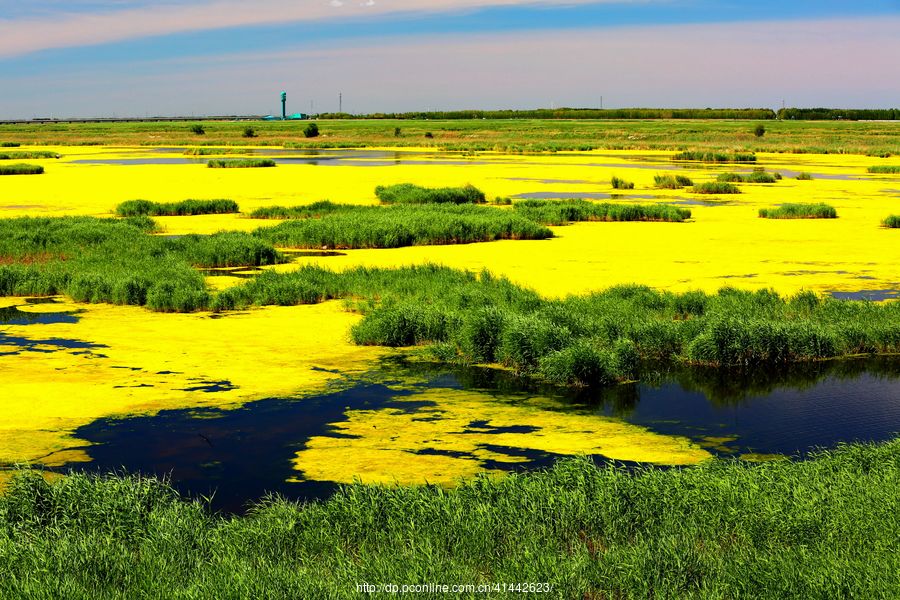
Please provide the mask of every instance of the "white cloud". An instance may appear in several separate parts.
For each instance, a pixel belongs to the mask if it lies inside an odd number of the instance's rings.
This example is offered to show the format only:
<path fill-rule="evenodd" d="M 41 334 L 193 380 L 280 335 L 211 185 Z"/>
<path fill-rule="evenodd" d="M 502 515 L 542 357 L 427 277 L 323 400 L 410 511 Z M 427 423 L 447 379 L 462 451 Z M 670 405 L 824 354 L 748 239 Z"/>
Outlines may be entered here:
<path fill-rule="evenodd" d="M 100 44 L 142 37 L 243 26 L 321 20 L 407 12 L 444 12 L 477 8 L 530 5 L 547 6 L 611 3 L 627 3 L 634 0 L 427 0 L 384 0 L 376 4 L 373 0 L 358 5 L 346 4 L 341 0 L 228 0 L 205 0 L 180 5 L 144 6 L 91 14 L 61 14 L 51 17 L 16 19 L 0 19 L 0 58 L 26 54 L 41 50 Z M 343 8 L 338 13 L 333 8 Z"/>

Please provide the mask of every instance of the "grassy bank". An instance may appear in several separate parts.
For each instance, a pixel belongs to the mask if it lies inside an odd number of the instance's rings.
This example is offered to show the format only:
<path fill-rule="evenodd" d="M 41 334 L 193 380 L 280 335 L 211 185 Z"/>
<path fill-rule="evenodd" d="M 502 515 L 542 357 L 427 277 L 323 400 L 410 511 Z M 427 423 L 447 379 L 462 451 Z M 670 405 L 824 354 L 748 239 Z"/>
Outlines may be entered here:
<path fill-rule="evenodd" d="M 339 210 L 321 214 L 321 218 L 290 220 L 276 226 L 258 229 L 254 235 L 276 246 L 294 248 L 394 248 L 403 246 L 453 244 L 491 241 L 503 239 L 545 239 L 553 236 L 550 230 L 530 220 L 511 212 L 488 207 L 423 204 L 382 207 L 360 206 L 350 210 Z"/>
<path fill-rule="evenodd" d="M 593 202 L 581 199 L 559 200 L 528 199 L 513 202 L 514 211 L 531 220 L 547 225 L 563 225 L 570 222 L 589 221 L 655 221 L 682 222 L 691 217 L 691 210 L 664 204 L 648 205 L 636 205 L 601 203 Z"/>
<path fill-rule="evenodd" d="M 502 120 L 391 120 L 387 119 L 357 120 L 318 120 L 322 136 L 307 139 L 303 132 L 307 122 L 253 122 L 256 138 L 243 138 L 246 122 L 202 122 L 205 133 L 202 138 L 191 132 L 196 123 L 106 123 L 6 125 L 0 128 L 0 142 L 64 145 L 143 145 L 156 147 L 175 146 L 195 147 L 286 146 L 300 149 L 409 146 L 464 151 L 546 152 L 575 150 L 620 149 L 712 152 L 720 154 L 766 152 L 865 154 L 876 156 L 900 155 L 900 123 L 875 123 L 840 121 L 767 121 L 765 137 L 758 138 L 746 121 L 713 120 L 679 121 L 506 119 Z M 394 132 L 399 126 L 402 132 L 398 137 Z M 425 132 L 432 132 L 432 138 L 425 138 Z"/>
<path fill-rule="evenodd" d="M 759 217 L 771 219 L 833 219 L 838 217 L 837 212 L 835 208 L 829 205 L 821 203 L 787 203 L 780 206 L 772 208 L 765 208 L 759 209 Z"/>
<path fill-rule="evenodd" d="M 164 203 L 159 203 L 146 200 L 132 200 L 121 203 L 116 207 L 115 212 L 119 217 L 148 216 L 179 216 L 213 214 L 227 214 L 240 212 L 236 201 L 225 199 L 212 199 L 206 200 L 188 199 L 180 202 Z"/>
<path fill-rule="evenodd" d="M 899 520 L 900 442 L 842 447 L 802 462 L 779 461 L 758 465 L 719 461 L 688 469 L 626 471 L 569 458 L 545 472 L 494 479 L 479 478 L 449 492 L 437 487 L 346 486 L 328 501 L 300 505 L 272 498 L 242 517 L 215 516 L 201 504 L 184 502 L 169 488 L 151 479 L 73 476 L 49 484 L 36 474 L 21 473 L 0 498 L 0 573 L 0 596 L 11 597 L 119 598 L 123 597 L 262 598 L 386 598 L 392 595 L 359 593 L 357 584 L 492 583 L 539 582 L 552 584 L 551 598 L 890 598 L 900 594 Z M 464 593 L 452 597 L 479 598 L 522 597 L 518 592 Z"/>

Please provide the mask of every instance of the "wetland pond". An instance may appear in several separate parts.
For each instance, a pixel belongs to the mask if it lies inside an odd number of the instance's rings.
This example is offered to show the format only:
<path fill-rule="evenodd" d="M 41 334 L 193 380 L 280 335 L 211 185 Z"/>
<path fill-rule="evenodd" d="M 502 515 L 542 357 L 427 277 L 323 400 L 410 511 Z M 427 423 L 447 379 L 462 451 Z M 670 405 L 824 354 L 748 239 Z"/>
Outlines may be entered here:
<path fill-rule="evenodd" d="M 326 499 L 337 487 L 330 474 L 345 483 L 351 476 L 378 473 L 377 481 L 390 482 L 394 468 L 401 484 L 411 468 L 443 483 L 454 474 L 472 475 L 476 471 L 517 471 L 545 467 L 569 453 L 555 446 L 565 445 L 579 425 L 565 426 L 558 442 L 532 443 L 546 434 L 555 418 L 622 422 L 664 437 L 684 438 L 711 455 L 759 460 L 785 455 L 801 458 L 817 448 L 829 448 L 843 442 L 889 440 L 900 430 L 900 364 L 895 361 L 849 361 L 800 366 L 781 373 L 744 373 L 685 370 L 654 376 L 653 381 L 579 393 L 536 385 L 505 372 L 484 368 L 452 368 L 391 360 L 363 378 L 319 395 L 258 400 L 236 409 L 200 408 L 164 411 L 152 416 L 98 420 L 75 431 L 75 436 L 90 443 L 84 450 L 93 462 L 76 468 L 129 471 L 169 476 L 177 489 L 192 496 L 211 496 L 215 509 L 239 512 L 249 502 L 271 491 L 295 499 Z M 610 459 L 590 450 L 596 438 L 580 448 L 600 464 Z M 616 460 L 617 465 L 634 466 L 636 461 Z M 580 432 L 602 437 L 604 430 Z M 543 414 L 534 414 L 536 400 Z"/>

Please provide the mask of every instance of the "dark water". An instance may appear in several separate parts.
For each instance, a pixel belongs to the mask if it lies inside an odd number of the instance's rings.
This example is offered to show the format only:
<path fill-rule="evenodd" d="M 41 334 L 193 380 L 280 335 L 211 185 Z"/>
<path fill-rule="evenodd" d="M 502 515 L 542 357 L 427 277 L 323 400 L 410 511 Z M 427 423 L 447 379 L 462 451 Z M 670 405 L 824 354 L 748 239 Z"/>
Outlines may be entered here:
<path fill-rule="evenodd" d="M 286 481 L 298 475 L 290 462 L 308 439 L 317 436 L 342 436 L 329 425 L 345 420 L 347 410 L 391 408 L 402 411 L 416 411 L 430 402 L 416 402 L 416 394 L 435 389 L 470 389 L 498 395 L 542 395 L 555 397 L 579 410 L 620 419 L 665 434 L 686 436 L 706 445 L 709 437 L 735 439 L 712 443 L 709 450 L 722 456 L 737 456 L 744 453 L 783 454 L 800 458 L 820 447 L 833 447 L 842 442 L 889 440 L 900 432 L 900 360 L 865 360 L 805 365 L 779 372 L 738 373 L 709 370 L 687 370 L 650 374 L 643 383 L 587 392 L 567 392 L 525 381 L 505 373 L 484 369 L 451 369 L 390 363 L 375 377 L 383 383 L 360 382 L 347 389 L 310 397 L 260 400 L 231 411 L 212 408 L 164 411 L 157 416 L 99 420 L 76 431 L 75 436 L 93 443 L 84 450 L 94 459 L 88 469 L 115 470 L 170 475 L 173 485 L 184 493 L 195 496 L 212 496 L 215 509 L 239 512 L 246 503 L 272 491 L 295 499 L 323 499 L 335 491 L 333 483 Z M 482 466 L 511 470 L 546 467 L 560 456 L 527 450 L 489 446 L 493 450 L 510 457 L 510 462 L 495 461 Z M 412 375 L 426 383 L 400 386 Z M 518 456 L 528 459 L 524 464 L 512 461 Z"/>

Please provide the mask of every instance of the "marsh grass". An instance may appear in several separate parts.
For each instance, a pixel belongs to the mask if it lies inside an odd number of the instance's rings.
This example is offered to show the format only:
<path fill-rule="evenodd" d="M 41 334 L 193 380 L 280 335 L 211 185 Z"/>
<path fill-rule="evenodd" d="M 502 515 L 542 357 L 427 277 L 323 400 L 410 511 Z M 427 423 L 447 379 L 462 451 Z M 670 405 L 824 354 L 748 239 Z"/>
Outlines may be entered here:
<path fill-rule="evenodd" d="M 274 497 L 262 499 L 243 516 L 217 515 L 201 502 L 184 500 L 167 484 L 141 476 L 73 474 L 49 483 L 36 472 L 20 471 L 0 498 L 0 532 L 6 552 L 0 554 L 0 596 L 89 600 L 121 598 L 346 598 L 359 596 L 357 582 L 416 584 L 435 581 L 480 584 L 523 581 L 552 583 L 552 598 L 891 598 L 900 588 L 900 566 L 894 546 L 900 535 L 900 442 L 861 444 L 823 451 L 804 461 L 781 460 L 756 465 L 738 461 L 713 460 L 698 467 L 668 470 L 595 465 L 587 458 L 564 459 L 545 471 L 499 477 L 475 477 L 450 491 L 440 486 L 341 486 L 329 500 L 301 504 Z M 519 597 L 497 593 L 483 597 Z"/>
<path fill-rule="evenodd" d="M 459 187 L 429 188 L 407 183 L 376 187 L 375 194 L 382 203 L 387 204 L 480 204 L 486 202 L 485 194 L 477 188 L 471 185 Z"/>
<path fill-rule="evenodd" d="M 654 175 L 654 183 L 656 188 L 665 189 L 681 189 L 686 187 L 690 187 L 694 185 L 693 181 L 688 177 L 681 175 Z"/>
<path fill-rule="evenodd" d="M 370 248 L 392 248 L 416 245 L 437 245 L 482 242 L 506 239 L 545 239 L 553 236 L 549 229 L 510 211 L 493 208 L 464 205 L 432 204 L 408 205 L 401 204 L 394 206 L 358 206 L 345 210 L 329 210 L 320 214 L 320 218 L 290 220 L 275 226 L 257 229 L 254 235 L 277 246 L 292 248 L 326 248 L 339 249 Z"/>
<path fill-rule="evenodd" d="M 900 215 L 891 215 L 886 218 L 882 223 L 883 226 L 887 228 L 900 228 Z"/>
<path fill-rule="evenodd" d="M 634 183 L 626 181 L 616 176 L 612 176 L 611 181 L 611 186 L 615 189 L 627 190 L 634 189 Z"/>
<path fill-rule="evenodd" d="M 250 218 L 261 219 L 297 219 L 318 218 L 331 213 L 357 210 L 360 206 L 356 205 L 335 203 L 328 200 L 321 200 L 308 205 L 287 207 L 283 206 L 273 206 L 257 208 L 248 215 Z"/>
<path fill-rule="evenodd" d="M 714 182 L 702 182 L 694 185 L 691 190 L 693 193 L 702 194 L 736 194 L 741 193 L 740 189 L 731 183 L 718 181 Z"/>
<path fill-rule="evenodd" d="M 0 176 L 7 175 L 36 175 L 44 173 L 44 167 L 42 166 L 22 163 L 16 164 L 0 165 Z"/>
<path fill-rule="evenodd" d="M 871 166 L 868 168 L 868 172 L 874 174 L 900 174 L 900 165 L 879 165 L 877 166 Z"/>
<path fill-rule="evenodd" d="M 0 147 L 5 148 L 14 148 L 19 147 L 22 145 L 20 143 L 14 142 L 4 141 L 6 142 L 0 142 Z"/>
<path fill-rule="evenodd" d="M 787 203 L 777 207 L 759 209 L 759 217 L 771 219 L 833 219 L 838 217 L 835 207 L 822 203 Z"/>
<path fill-rule="evenodd" d="M 42 151 L 30 151 L 24 152 L 6 152 L 0 153 L 0 160 L 25 160 L 48 159 L 56 159 L 60 158 L 60 155 L 54 152 Z"/>
<path fill-rule="evenodd" d="M 806 172 L 800 172 L 796 177 L 797 180 L 806 181 L 813 180 L 813 177 L 810 173 Z"/>
<path fill-rule="evenodd" d="M 770 173 L 761 168 L 758 168 L 747 174 L 733 173 L 735 172 L 722 173 L 717 176 L 717 182 L 732 183 L 759 183 L 768 184 L 775 183 L 783 178 L 779 173 Z"/>
<path fill-rule="evenodd" d="M 269 159 L 245 159 L 229 160 L 222 159 L 218 160 L 211 160 L 206 164 L 210 168 L 267 168 L 276 166 L 276 161 Z"/>
<path fill-rule="evenodd" d="M 665 204 L 645 205 L 600 203 L 579 199 L 559 200 L 527 199 L 516 201 L 513 205 L 514 211 L 531 220 L 547 225 L 563 225 L 570 222 L 587 221 L 655 221 L 682 222 L 691 217 L 691 210 Z"/>
<path fill-rule="evenodd" d="M 159 203 L 146 200 L 132 200 L 121 203 L 116 207 L 115 212 L 119 217 L 140 216 L 179 216 L 213 214 L 227 214 L 240 212 L 236 201 L 225 199 L 212 199 L 206 200 L 188 199 L 180 202 L 164 203 Z"/>
<path fill-rule="evenodd" d="M 220 148 L 200 147 L 185 149 L 184 154 L 190 156 L 208 156 L 236 154 L 253 154 L 254 151 L 251 149 L 236 147 Z"/>
<path fill-rule="evenodd" d="M 685 151 L 675 154 L 671 160 L 680 161 L 694 161 L 714 163 L 752 163 L 757 161 L 755 154 L 749 153 L 727 153 L 711 151 Z"/>

